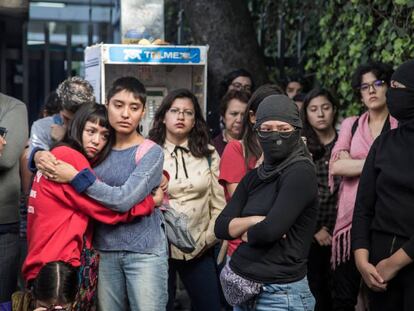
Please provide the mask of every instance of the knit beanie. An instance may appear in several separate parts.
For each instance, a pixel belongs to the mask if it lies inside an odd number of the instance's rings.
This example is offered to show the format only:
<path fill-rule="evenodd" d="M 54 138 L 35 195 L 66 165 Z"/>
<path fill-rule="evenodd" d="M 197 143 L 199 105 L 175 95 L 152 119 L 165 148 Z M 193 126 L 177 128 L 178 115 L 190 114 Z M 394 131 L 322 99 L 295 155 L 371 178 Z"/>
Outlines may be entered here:
<path fill-rule="evenodd" d="M 256 113 L 256 119 L 255 130 L 263 123 L 270 120 L 274 120 L 286 122 L 297 128 L 302 128 L 302 124 L 298 109 L 296 104 L 290 98 L 285 95 L 272 95 L 263 99 L 259 105 L 258 109 Z"/>

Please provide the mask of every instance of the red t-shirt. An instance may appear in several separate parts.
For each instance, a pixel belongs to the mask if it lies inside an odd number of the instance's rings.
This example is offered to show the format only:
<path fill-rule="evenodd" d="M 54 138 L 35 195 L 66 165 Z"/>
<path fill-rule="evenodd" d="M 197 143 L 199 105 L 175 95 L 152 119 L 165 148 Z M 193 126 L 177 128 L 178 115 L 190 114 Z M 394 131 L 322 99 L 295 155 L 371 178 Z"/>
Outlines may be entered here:
<path fill-rule="evenodd" d="M 64 261 L 76 267 L 80 265 L 80 258 L 84 235 L 86 239 L 86 243 L 90 246 L 92 236 L 88 226 L 90 217 L 107 224 L 114 224 L 120 222 L 127 222 L 133 220 L 135 216 L 149 215 L 153 211 L 154 203 L 152 196 L 148 196 L 140 203 L 134 206 L 129 212 L 121 214 L 111 211 L 85 195 L 77 193 L 70 184 L 61 184 L 45 179 L 39 171 L 34 177 L 28 205 L 27 226 L 28 254 L 23 265 L 22 271 L 25 279 L 30 280 L 34 279 L 43 265 L 52 261 Z M 91 168 L 86 158 L 79 152 L 66 146 L 61 146 L 51 150 L 55 157 L 72 165 L 79 171 L 86 168 Z"/>
<path fill-rule="evenodd" d="M 224 187 L 226 201 L 228 202 L 231 198 L 226 188 L 226 183 L 239 183 L 246 174 L 248 170 L 249 171 L 255 168 L 257 160 L 256 158 L 250 158 L 248 162 L 248 166 L 246 171 L 246 165 L 244 156 L 243 147 L 240 141 L 234 140 L 228 143 L 225 148 L 221 157 L 220 164 L 220 168 L 219 181 Z M 241 242 L 240 238 L 235 240 L 229 241 L 228 254 L 230 257 Z"/>

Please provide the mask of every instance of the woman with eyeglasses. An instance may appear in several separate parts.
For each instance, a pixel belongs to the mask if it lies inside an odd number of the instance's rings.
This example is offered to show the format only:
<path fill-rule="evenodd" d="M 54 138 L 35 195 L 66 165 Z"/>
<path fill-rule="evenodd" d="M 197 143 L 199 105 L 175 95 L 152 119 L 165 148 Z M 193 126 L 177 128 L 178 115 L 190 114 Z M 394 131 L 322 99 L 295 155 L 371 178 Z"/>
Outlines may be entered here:
<path fill-rule="evenodd" d="M 354 310 L 359 292 L 361 277 L 355 265 L 354 258 L 350 250 L 352 219 L 359 180 L 366 158 L 373 142 L 379 135 L 397 127 L 397 120 L 390 116 L 386 103 L 386 92 L 390 84 L 391 75 L 393 71 L 391 66 L 377 62 L 360 65 L 353 75 L 352 84 L 356 97 L 362 102 L 366 109 L 363 115 L 346 118 L 342 123 L 337 142 L 332 151 L 329 170 L 331 188 L 333 184 L 333 176 L 342 176 L 338 198 L 337 216 L 332 241 L 332 256 L 331 260 L 334 267 L 333 310 Z"/>
<path fill-rule="evenodd" d="M 178 273 L 190 297 L 191 303 L 194 310 L 220 310 L 219 285 L 213 253 L 213 247 L 218 241 L 214 233 L 214 221 L 225 205 L 223 189 L 218 182 L 219 166 L 219 157 L 213 146 L 209 145 L 207 126 L 197 99 L 194 94 L 185 89 L 179 89 L 170 92 L 164 99 L 155 115 L 152 128 L 148 136 L 164 148 L 164 170 L 168 172 L 170 177 L 168 188 L 169 202 L 172 208 L 189 216 L 189 230 L 192 236 L 197 243 L 196 248 L 192 253 L 187 254 L 182 252 L 174 246 L 170 244 L 169 277 L 169 298 L 167 310 L 174 310 L 174 304 L 176 288 L 176 274 Z"/>
<path fill-rule="evenodd" d="M 373 144 L 370 150 L 362 172 L 355 204 L 352 226 L 352 246 L 357 266 L 369 290 L 370 311 L 409 311 L 414 310 L 414 267 L 413 263 L 414 255 L 414 171 L 413 166 L 414 156 L 412 148 L 414 141 L 414 61 L 412 60 L 404 63 L 397 68 L 391 79 L 391 85 L 387 92 L 387 105 L 390 112 L 399 122 L 399 127 L 380 136 Z"/>
<path fill-rule="evenodd" d="M 234 90 L 242 91 L 252 94 L 255 88 L 255 87 L 252 75 L 247 70 L 243 69 L 236 69 L 226 74 L 223 79 L 220 83 L 218 87 L 218 95 L 216 99 L 217 103 L 217 107 L 219 107 L 222 100 L 225 94 L 229 91 Z M 219 112 L 218 108 L 211 116 L 209 116 L 209 124 L 214 130 L 213 137 L 219 135 L 222 129 L 219 119 L 220 119 Z"/>
<path fill-rule="evenodd" d="M 263 99 L 257 110 L 255 127 L 264 157 L 263 163 L 256 169 L 251 170 L 239 183 L 231 199 L 216 221 L 215 232 L 219 238 L 230 240 L 240 237 L 243 241 L 233 254 L 230 261 L 221 273 L 221 279 L 226 297 L 235 306 L 234 310 L 313 310 L 315 302 L 306 280 L 308 252 L 312 241 L 318 206 L 316 173 L 312 160 L 300 135 L 302 124 L 296 104 L 285 95 L 270 95 Z M 235 303 L 231 297 L 238 297 Z M 254 297 L 249 292 L 256 292 Z"/>
<path fill-rule="evenodd" d="M 227 74 L 220 83 L 219 96 L 220 100 L 229 90 L 241 90 L 252 93 L 255 88 L 254 82 L 251 73 L 244 69 L 240 68 L 232 71 Z"/>
<path fill-rule="evenodd" d="M 221 133 L 214 138 L 212 142 L 214 146 L 221 157 L 227 143 L 233 140 L 238 140 L 241 138 L 242 130 L 242 123 L 250 96 L 250 93 L 244 91 L 236 90 L 229 90 L 224 96 L 220 104 L 220 113 L 222 122 L 224 127 Z"/>

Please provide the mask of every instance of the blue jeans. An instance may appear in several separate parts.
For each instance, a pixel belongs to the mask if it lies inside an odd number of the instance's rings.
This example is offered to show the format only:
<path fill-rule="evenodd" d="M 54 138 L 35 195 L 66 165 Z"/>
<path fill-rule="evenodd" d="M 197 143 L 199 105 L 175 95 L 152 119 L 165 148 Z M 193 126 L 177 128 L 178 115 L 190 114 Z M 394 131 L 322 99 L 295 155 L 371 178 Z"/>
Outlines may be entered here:
<path fill-rule="evenodd" d="M 305 276 L 302 280 L 285 284 L 265 284 L 260 293 L 256 298 L 253 309 L 250 305 L 242 305 L 234 307 L 234 311 L 253 311 L 251 310 L 260 311 L 313 311 L 315 306 L 315 300 L 309 288 L 307 279 Z"/>
<path fill-rule="evenodd" d="M 0 233 L 0 303 L 6 302 L 11 300 L 12 293 L 16 290 L 17 284 L 17 279 L 19 271 L 19 233 Z"/>
<path fill-rule="evenodd" d="M 128 303 L 131 310 L 138 311 L 156 311 L 165 310 L 168 298 L 168 257 L 166 252 L 160 255 L 138 253 L 123 251 L 100 251 L 100 258 L 98 282 L 98 303 L 100 311 L 121 311 L 128 310 Z"/>

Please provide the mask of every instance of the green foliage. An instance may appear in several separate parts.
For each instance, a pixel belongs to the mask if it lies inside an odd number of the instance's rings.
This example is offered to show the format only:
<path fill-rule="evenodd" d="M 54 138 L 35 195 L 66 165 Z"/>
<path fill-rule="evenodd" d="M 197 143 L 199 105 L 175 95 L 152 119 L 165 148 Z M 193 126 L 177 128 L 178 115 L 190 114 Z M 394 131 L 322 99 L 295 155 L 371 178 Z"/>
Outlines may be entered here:
<path fill-rule="evenodd" d="M 264 52 L 269 56 L 275 56 L 276 33 L 278 26 L 276 22 L 280 13 L 285 15 L 285 26 L 287 42 L 286 51 L 287 56 L 294 55 L 297 48 L 295 44 L 299 17 L 303 18 L 303 30 L 305 42 L 301 48 L 303 55 L 305 70 L 309 76 L 315 76 L 316 81 L 320 84 L 335 91 L 340 99 L 343 115 L 355 114 L 362 106 L 355 100 L 350 84 L 352 75 L 358 65 L 370 61 L 381 61 L 389 63 L 395 67 L 407 60 L 414 58 L 414 0 L 322 0 L 310 1 L 288 0 L 249 0 L 253 2 L 265 12 L 269 21 L 265 23 L 266 37 Z M 258 12 L 253 12 L 253 16 L 258 16 Z"/>
<path fill-rule="evenodd" d="M 336 89 L 347 115 L 355 113 L 359 105 L 353 103 L 352 90 L 350 86 L 350 82 L 353 72 L 359 64 L 372 60 L 386 62 L 396 66 L 409 59 L 414 57 L 414 45 L 411 38 L 414 31 L 412 1 L 408 0 L 388 0 L 364 1 L 354 0 L 350 1 L 329 1 L 321 10 L 324 14 L 319 22 L 319 35 L 322 43 L 316 52 L 317 58 L 308 55 L 308 61 L 305 67 L 307 71 L 316 72 L 317 79 L 325 86 Z"/>

